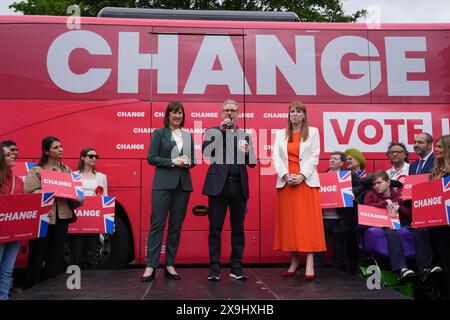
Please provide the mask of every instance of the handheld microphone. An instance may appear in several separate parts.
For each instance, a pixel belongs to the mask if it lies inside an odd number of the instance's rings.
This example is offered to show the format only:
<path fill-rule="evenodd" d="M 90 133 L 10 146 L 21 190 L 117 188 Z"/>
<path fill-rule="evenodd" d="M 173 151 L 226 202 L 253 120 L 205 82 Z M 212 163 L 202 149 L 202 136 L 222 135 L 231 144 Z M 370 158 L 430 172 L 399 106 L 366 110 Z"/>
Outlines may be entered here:
<path fill-rule="evenodd" d="M 231 127 L 232 126 L 232 118 L 231 114 L 227 114 L 226 117 L 231 120 L 231 122 L 227 125 L 227 129 Z"/>

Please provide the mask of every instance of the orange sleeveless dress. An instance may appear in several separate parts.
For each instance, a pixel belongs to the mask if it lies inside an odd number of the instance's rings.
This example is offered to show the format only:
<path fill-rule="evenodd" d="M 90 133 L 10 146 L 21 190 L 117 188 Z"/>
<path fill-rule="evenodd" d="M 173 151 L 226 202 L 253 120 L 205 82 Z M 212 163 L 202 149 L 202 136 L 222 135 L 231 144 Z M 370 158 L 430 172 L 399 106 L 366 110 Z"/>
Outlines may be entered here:
<path fill-rule="evenodd" d="M 322 214 L 319 195 L 319 188 L 311 188 L 304 181 L 300 185 L 294 186 L 288 186 L 287 184 L 282 188 L 278 189 L 278 197 L 276 213 L 275 228 L 274 250 L 304 252 L 315 252 L 326 251 Z M 293 132 L 293 142 L 288 142 L 287 151 L 288 149 L 289 171 L 290 174 L 298 174 L 300 171 L 299 156 L 300 148 L 300 132 Z"/>

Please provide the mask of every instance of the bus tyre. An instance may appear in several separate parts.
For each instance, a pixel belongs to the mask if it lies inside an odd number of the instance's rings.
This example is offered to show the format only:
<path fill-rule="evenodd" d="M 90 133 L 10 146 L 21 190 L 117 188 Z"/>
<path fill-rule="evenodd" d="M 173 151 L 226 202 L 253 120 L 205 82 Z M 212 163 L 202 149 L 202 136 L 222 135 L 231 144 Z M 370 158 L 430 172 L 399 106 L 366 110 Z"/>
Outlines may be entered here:
<path fill-rule="evenodd" d="M 131 246 L 130 238 L 131 240 L 130 232 L 127 226 L 123 220 L 120 216 L 116 214 L 115 217 L 115 230 L 113 234 L 100 234 L 100 245 L 98 254 L 100 258 L 98 268 L 113 269 L 119 268 L 123 268 L 128 262 L 128 258 L 130 254 Z"/>

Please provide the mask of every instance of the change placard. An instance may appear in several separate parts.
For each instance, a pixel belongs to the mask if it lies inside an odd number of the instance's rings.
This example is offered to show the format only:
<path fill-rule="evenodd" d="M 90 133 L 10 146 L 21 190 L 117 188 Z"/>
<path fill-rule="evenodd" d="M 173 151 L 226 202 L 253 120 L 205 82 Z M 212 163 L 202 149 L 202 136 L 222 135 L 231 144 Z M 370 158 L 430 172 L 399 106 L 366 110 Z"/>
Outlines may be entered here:
<path fill-rule="evenodd" d="M 56 197 L 72 199 L 76 199 L 78 198 L 82 200 L 84 197 L 84 192 L 82 186 L 82 182 L 81 175 L 77 173 L 64 173 L 56 171 L 46 170 L 41 170 L 41 174 L 42 192 L 54 192 Z"/>
<path fill-rule="evenodd" d="M 387 227 L 396 230 L 400 228 L 400 223 L 398 218 L 394 218 L 389 215 L 387 209 L 364 205 L 358 205 L 358 224 L 363 225 L 374 227 Z"/>
<path fill-rule="evenodd" d="M 323 173 L 319 174 L 320 182 L 320 200 L 322 209 L 333 208 L 352 207 L 353 205 L 352 180 L 351 182 L 351 171 L 341 171 L 335 172 Z"/>
<path fill-rule="evenodd" d="M 74 210 L 77 217 L 77 221 L 69 225 L 69 233 L 108 233 L 112 234 L 114 230 L 115 197 L 101 196 L 92 197 L 90 196 L 85 196 L 83 205 Z"/>
<path fill-rule="evenodd" d="M 450 225 L 450 177 L 446 177 L 444 178 L 435 180 L 419 184 L 413 186 L 412 191 L 412 223 L 414 227 L 425 227 L 446 225 Z"/>
<path fill-rule="evenodd" d="M 48 214 L 52 211 L 55 197 L 54 193 L 38 193 L 34 194 L 26 194 L 0 195 L 0 242 L 6 242 L 17 241 L 31 238 L 46 237 L 49 223 Z"/>

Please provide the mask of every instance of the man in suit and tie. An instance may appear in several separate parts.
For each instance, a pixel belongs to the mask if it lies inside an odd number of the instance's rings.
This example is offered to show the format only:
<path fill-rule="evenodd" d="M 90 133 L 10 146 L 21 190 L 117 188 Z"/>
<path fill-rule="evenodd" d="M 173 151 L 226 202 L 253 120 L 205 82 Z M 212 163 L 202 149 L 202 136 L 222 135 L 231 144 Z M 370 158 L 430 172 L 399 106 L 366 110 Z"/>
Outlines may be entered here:
<path fill-rule="evenodd" d="M 414 141 L 414 151 L 418 154 L 420 158 L 410 165 L 409 170 L 409 175 L 422 174 L 427 174 L 431 172 L 434 166 L 434 156 L 432 152 L 433 142 L 433 138 L 430 133 L 423 132 L 416 135 Z"/>
<path fill-rule="evenodd" d="M 415 239 L 415 248 L 417 260 L 417 269 L 424 279 L 431 274 L 442 272 L 442 268 L 433 263 L 434 258 L 432 245 L 427 228 L 412 228 L 408 227 L 408 229 Z M 419 155 L 419 159 L 412 163 L 409 168 L 409 175 L 422 174 L 429 174 L 432 170 L 434 166 L 434 155 L 432 151 L 433 145 L 433 138 L 431 134 L 424 132 L 416 135 L 414 141 L 414 151 Z M 407 205 L 411 208 L 411 201 L 406 201 Z"/>
<path fill-rule="evenodd" d="M 209 243 L 210 271 L 207 280 L 214 281 L 220 280 L 221 234 L 227 210 L 230 209 L 231 234 L 231 243 L 232 247 L 230 263 L 231 267 L 230 277 L 239 280 L 247 280 L 246 276 L 242 270 L 242 257 L 245 245 L 244 225 L 245 209 L 249 196 L 248 175 L 246 166 L 253 167 L 257 164 L 251 137 L 242 130 L 238 128 L 237 123 L 239 116 L 239 106 L 235 100 L 226 100 L 223 104 L 220 126 L 207 129 L 205 133 L 205 138 L 202 148 L 204 155 L 210 158 L 211 162 L 207 172 L 203 190 L 203 194 L 208 196 L 209 209 L 208 213 L 209 223 Z"/>

